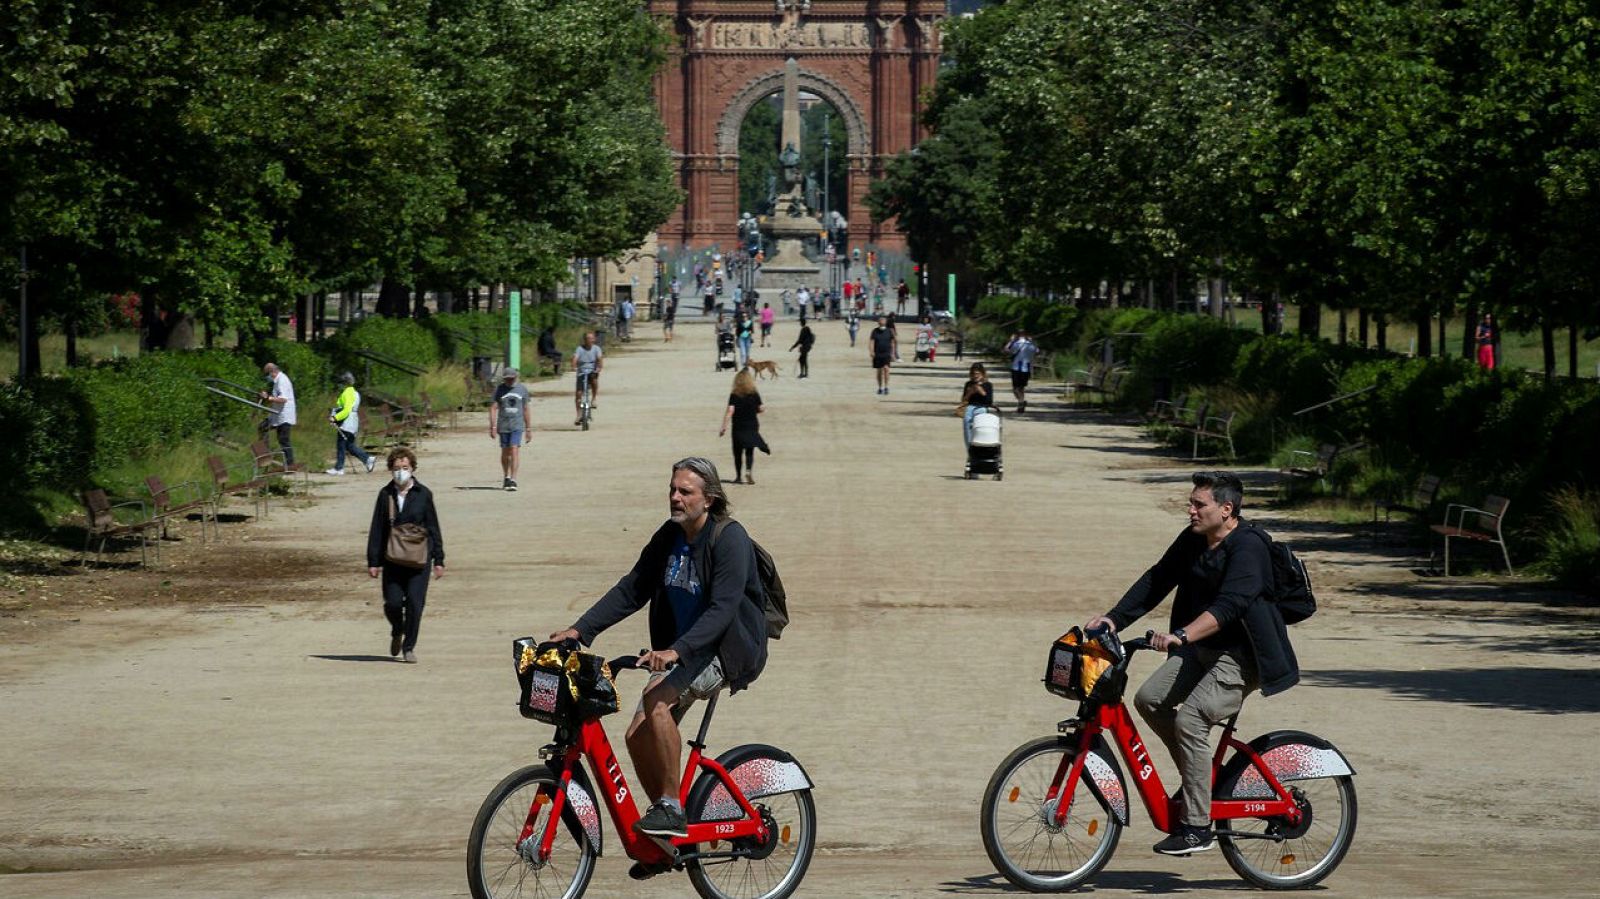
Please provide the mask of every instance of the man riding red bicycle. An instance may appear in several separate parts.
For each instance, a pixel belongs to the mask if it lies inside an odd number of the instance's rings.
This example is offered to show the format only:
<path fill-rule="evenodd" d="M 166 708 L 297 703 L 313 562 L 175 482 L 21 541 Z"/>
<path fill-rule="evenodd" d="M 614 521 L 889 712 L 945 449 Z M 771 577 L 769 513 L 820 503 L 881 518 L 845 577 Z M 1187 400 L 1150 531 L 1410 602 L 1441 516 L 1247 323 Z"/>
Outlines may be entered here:
<path fill-rule="evenodd" d="M 1169 632 L 1153 634 L 1150 645 L 1171 655 L 1137 692 L 1135 707 L 1168 747 L 1181 772 L 1182 826 L 1152 848 L 1162 854 L 1185 855 L 1210 849 L 1215 845 L 1211 824 L 1212 762 L 1210 730 L 1240 712 L 1246 694 L 1258 688 L 1265 697 L 1286 690 L 1300 680 L 1297 663 L 1282 616 L 1268 597 L 1274 581 L 1267 539 L 1240 518 L 1244 486 L 1232 472 L 1194 473 L 1188 505 L 1189 525 L 1108 613 L 1090 620 L 1085 629 L 1124 629 L 1160 604 L 1175 587 L 1178 591 L 1170 615 Z"/>
<path fill-rule="evenodd" d="M 766 662 L 764 596 L 756 565 L 753 544 L 743 527 L 727 518 L 728 500 L 713 462 L 693 456 L 674 464 L 669 492 L 670 518 L 652 536 L 632 569 L 571 627 L 550 636 L 552 642 L 574 639 L 591 646 L 598 635 L 648 604 L 651 649 L 640 657 L 640 665 L 653 672 L 627 731 L 627 745 L 642 785 L 653 804 L 635 826 L 636 831 L 657 838 L 685 837 L 688 823 L 679 798 L 682 743 L 678 725 L 690 705 L 726 687 L 734 693 L 750 685 L 761 672 Z M 634 877 L 648 877 L 666 867 L 635 865 Z"/>

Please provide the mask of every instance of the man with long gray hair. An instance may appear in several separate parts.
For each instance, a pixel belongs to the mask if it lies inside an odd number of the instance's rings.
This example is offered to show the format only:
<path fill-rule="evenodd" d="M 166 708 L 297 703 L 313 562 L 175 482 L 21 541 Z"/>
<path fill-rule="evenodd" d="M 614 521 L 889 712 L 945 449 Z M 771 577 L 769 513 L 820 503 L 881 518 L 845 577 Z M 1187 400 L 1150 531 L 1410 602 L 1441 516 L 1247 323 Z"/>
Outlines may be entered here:
<path fill-rule="evenodd" d="M 666 838 L 687 835 L 685 814 L 678 800 L 682 745 L 678 723 L 691 705 L 725 687 L 736 693 L 759 676 L 766 661 L 764 597 L 752 542 L 742 525 L 728 518 L 729 502 L 713 462 L 692 456 L 673 464 L 669 486 L 669 519 L 653 534 L 631 570 L 571 627 L 550 635 L 552 641 L 575 639 L 589 646 L 602 632 L 649 604 L 650 647 L 639 659 L 652 673 L 627 732 L 627 745 L 644 791 L 655 801 L 635 827 L 643 834 Z M 637 864 L 631 874 L 641 879 L 663 871 Z"/>

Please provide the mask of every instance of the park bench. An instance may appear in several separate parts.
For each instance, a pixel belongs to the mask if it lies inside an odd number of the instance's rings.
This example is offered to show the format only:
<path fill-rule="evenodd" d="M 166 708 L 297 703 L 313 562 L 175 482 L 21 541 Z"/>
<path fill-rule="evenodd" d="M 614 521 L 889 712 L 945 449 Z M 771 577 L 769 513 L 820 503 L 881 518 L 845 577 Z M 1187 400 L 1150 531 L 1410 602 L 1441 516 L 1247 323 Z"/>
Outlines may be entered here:
<path fill-rule="evenodd" d="M 1408 500 L 1404 501 L 1391 501 L 1374 504 L 1373 519 L 1375 523 L 1381 507 L 1386 523 L 1390 518 L 1390 514 L 1397 511 L 1415 515 L 1424 515 L 1433 504 L 1443 481 L 1439 476 L 1430 474 L 1422 474 L 1416 483 Z"/>
<path fill-rule="evenodd" d="M 447 426 L 452 429 L 456 427 L 457 423 L 458 408 L 454 406 L 442 407 L 436 406 L 431 397 L 426 391 L 419 391 L 418 395 L 423 408 L 430 417 L 437 418 L 439 413 L 435 410 L 442 408 L 447 417 Z"/>
<path fill-rule="evenodd" d="M 253 459 L 253 470 L 252 479 L 265 479 L 269 482 L 288 480 L 292 486 L 293 475 L 301 474 L 303 491 L 309 494 L 309 469 L 305 462 L 287 463 L 285 453 L 280 450 L 271 450 L 265 440 L 257 440 L 251 444 L 250 449 Z"/>
<path fill-rule="evenodd" d="M 1287 478 L 1286 482 L 1290 484 L 1309 481 L 1322 482 L 1331 470 L 1340 450 L 1335 444 L 1324 443 L 1320 445 L 1317 451 L 1299 450 L 1291 451 L 1291 465 L 1279 470 L 1279 474 Z"/>
<path fill-rule="evenodd" d="M 270 479 L 254 476 L 254 465 L 251 476 L 242 480 L 233 480 L 230 469 L 220 457 L 214 455 L 207 458 L 207 464 L 212 474 L 214 507 L 219 513 L 221 502 L 227 496 L 247 494 L 251 497 L 257 517 L 270 510 L 268 506 L 269 500 L 267 489 L 270 485 Z"/>
<path fill-rule="evenodd" d="M 113 504 L 103 489 L 91 488 L 82 492 L 86 513 L 85 543 L 80 558 L 80 565 L 86 560 L 90 544 L 98 537 L 99 541 L 94 556 L 98 564 L 104 554 L 105 544 L 109 539 L 125 537 L 136 537 L 140 540 L 141 556 L 141 565 L 148 567 L 147 547 L 149 543 L 148 532 L 160 527 L 160 522 L 150 515 L 144 502 L 137 499 Z M 131 521 L 119 520 L 116 510 L 136 507 L 139 511 L 138 517 Z M 159 541 L 156 541 L 156 555 L 159 560 Z"/>
<path fill-rule="evenodd" d="M 1450 541 L 1455 538 L 1498 545 L 1501 549 L 1508 573 L 1513 574 L 1507 545 L 1503 535 L 1503 520 L 1509 505 L 1509 499 L 1493 495 L 1486 495 L 1481 508 L 1460 504 L 1451 504 L 1446 507 L 1443 524 L 1431 525 L 1431 530 L 1442 535 L 1444 539 L 1444 573 L 1448 578 L 1450 565 Z"/>
<path fill-rule="evenodd" d="M 463 400 L 463 408 L 480 408 L 487 405 L 492 401 L 493 391 L 493 382 L 480 378 L 469 372 L 464 375 L 465 394 Z"/>
<path fill-rule="evenodd" d="M 213 496 L 206 494 L 197 482 L 189 481 L 169 487 L 160 476 L 152 475 L 146 477 L 145 481 L 152 498 L 153 518 L 161 523 L 160 536 L 164 540 L 167 536 L 167 522 L 176 518 L 186 518 L 191 511 L 199 510 L 201 516 L 200 523 L 203 544 L 207 541 L 206 522 L 208 518 L 216 525 L 216 508 Z"/>
<path fill-rule="evenodd" d="M 1192 433 L 1193 441 L 1191 459 L 1199 459 L 1198 450 L 1201 440 L 1226 441 L 1230 458 L 1236 455 L 1231 430 L 1237 412 L 1230 411 L 1220 415 L 1214 416 L 1207 414 L 1201 417 L 1198 425 L 1187 429 Z"/>
<path fill-rule="evenodd" d="M 409 443 L 419 430 L 414 420 L 386 403 L 377 403 L 372 410 L 372 426 L 366 430 L 366 437 L 378 440 L 382 446 Z"/>
<path fill-rule="evenodd" d="M 1078 396 L 1086 394 L 1097 394 L 1103 396 L 1112 396 L 1120 385 L 1121 369 L 1114 367 L 1107 367 L 1096 364 L 1087 369 L 1078 369 L 1073 372 L 1074 379 L 1065 385 L 1074 405 L 1078 403 Z"/>
<path fill-rule="evenodd" d="M 1188 413 L 1189 404 L 1192 394 L 1184 393 L 1175 401 L 1168 399 L 1156 399 L 1152 404 L 1151 408 L 1146 414 L 1147 423 L 1155 423 L 1170 422 Z"/>

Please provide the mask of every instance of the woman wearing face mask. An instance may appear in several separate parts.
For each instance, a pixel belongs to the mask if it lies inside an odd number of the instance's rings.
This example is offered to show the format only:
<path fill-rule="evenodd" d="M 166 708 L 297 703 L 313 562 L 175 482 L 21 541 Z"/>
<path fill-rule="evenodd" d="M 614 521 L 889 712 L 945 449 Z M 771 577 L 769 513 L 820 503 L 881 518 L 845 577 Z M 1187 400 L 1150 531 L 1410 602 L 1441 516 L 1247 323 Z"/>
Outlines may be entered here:
<path fill-rule="evenodd" d="M 431 572 L 433 578 L 443 577 L 445 573 L 442 537 L 431 491 L 414 478 L 417 460 L 413 450 L 404 446 L 393 449 L 387 456 L 387 466 L 392 480 L 380 489 L 371 523 L 367 550 L 368 572 L 373 579 L 381 578 L 385 614 L 391 629 L 390 656 L 402 656 L 405 663 L 415 663 L 417 659 L 414 652 Z M 386 559 L 391 527 L 402 524 L 422 525 L 428 535 L 426 560 L 422 567 L 410 567 Z"/>

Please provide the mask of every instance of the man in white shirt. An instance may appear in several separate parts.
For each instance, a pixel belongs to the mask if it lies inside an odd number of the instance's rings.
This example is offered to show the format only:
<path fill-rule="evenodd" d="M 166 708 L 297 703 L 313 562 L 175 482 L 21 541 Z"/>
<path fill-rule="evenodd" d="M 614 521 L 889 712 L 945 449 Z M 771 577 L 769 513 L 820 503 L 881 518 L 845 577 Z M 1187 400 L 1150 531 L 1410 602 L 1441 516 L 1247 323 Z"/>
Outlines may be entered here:
<path fill-rule="evenodd" d="M 798 289 L 796 296 L 799 309 L 800 322 L 803 326 L 807 321 L 809 308 L 811 297 L 810 291 L 803 286 Z"/>
<path fill-rule="evenodd" d="M 1026 388 L 1031 378 L 1033 360 L 1038 352 L 1038 348 L 1025 331 L 1019 331 L 1011 337 L 1002 351 L 1012 357 L 1010 368 L 1013 392 L 1018 404 L 1017 413 L 1026 411 Z"/>
<path fill-rule="evenodd" d="M 274 361 L 263 365 L 263 372 L 269 381 L 270 389 L 259 393 L 261 401 L 273 408 L 266 422 L 268 428 L 276 430 L 279 445 L 284 454 L 286 467 L 294 465 L 294 453 L 291 441 L 291 428 L 296 424 L 297 416 L 294 389 L 288 376 L 281 371 Z"/>

